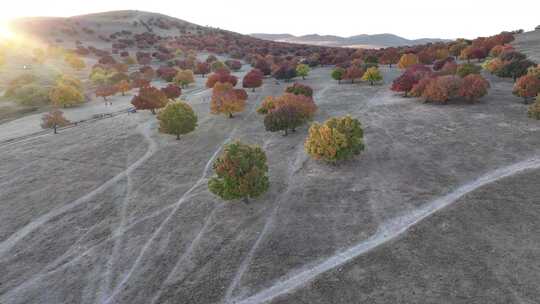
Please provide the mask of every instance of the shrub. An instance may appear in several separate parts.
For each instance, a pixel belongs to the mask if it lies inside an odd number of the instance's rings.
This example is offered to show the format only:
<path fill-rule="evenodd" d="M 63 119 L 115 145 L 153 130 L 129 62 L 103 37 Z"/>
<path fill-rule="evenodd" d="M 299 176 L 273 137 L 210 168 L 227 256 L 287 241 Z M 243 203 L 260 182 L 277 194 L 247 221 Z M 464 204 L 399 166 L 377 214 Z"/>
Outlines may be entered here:
<path fill-rule="evenodd" d="M 304 146 L 307 153 L 315 159 L 321 159 L 333 163 L 350 158 L 361 153 L 365 148 L 363 140 L 363 131 L 359 121 L 348 116 L 333 118 L 328 120 L 323 124 L 314 123 L 310 128 L 308 137 L 305 142 Z"/>
<path fill-rule="evenodd" d="M 150 86 L 140 87 L 138 94 L 134 96 L 131 102 L 135 107 L 136 109 L 143 110 L 151 110 L 152 113 L 155 114 L 155 109 L 161 108 L 165 106 L 168 101 L 167 96 L 163 92 L 158 89 Z"/>
<path fill-rule="evenodd" d="M 370 83 L 370 85 L 372 85 L 376 82 L 382 81 L 384 79 L 383 78 L 378 68 L 374 67 L 371 67 L 367 69 L 362 78 L 362 80 L 371 82 Z"/>
<path fill-rule="evenodd" d="M 398 68 L 403 69 L 405 69 L 411 66 L 419 63 L 418 56 L 415 54 L 410 53 L 402 55 L 398 63 Z"/>
<path fill-rule="evenodd" d="M 339 85 L 344 76 L 346 71 L 342 68 L 341 67 L 337 67 L 332 71 L 331 76 L 333 79 L 338 81 L 338 83 Z"/>
<path fill-rule="evenodd" d="M 536 64 L 529 60 L 526 59 L 522 60 L 513 60 L 505 63 L 495 74 L 500 77 L 505 77 L 512 78 L 515 80 L 520 77 L 527 74 L 528 69 L 532 66 L 535 66 Z"/>
<path fill-rule="evenodd" d="M 535 102 L 529 106 L 528 111 L 528 116 L 535 119 L 540 120 L 540 96 L 538 96 Z"/>
<path fill-rule="evenodd" d="M 284 105 L 270 112 L 266 115 L 264 119 L 264 123 L 266 131 L 275 132 L 280 131 L 284 131 L 284 136 L 288 135 L 288 130 L 291 129 L 294 133 L 295 128 L 303 124 L 305 120 L 303 115 L 298 108 L 293 105 Z"/>
<path fill-rule="evenodd" d="M 245 109 L 246 99 L 242 99 L 234 89 L 230 83 L 225 83 L 219 82 L 214 85 L 213 90 L 211 104 L 211 114 L 227 114 L 229 118 L 233 118 L 233 113 L 241 112 Z"/>
<path fill-rule="evenodd" d="M 426 88 L 429 84 L 430 82 L 434 80 L 434 78 L 432 77 L 424 77 L 426 78 L 422 78 L 419 82 L 414 85 L 413 86 L 411 90 L 409 95 L 413 97 L 421 97 L 424 93 Z"/>
<path fill-rule="evenodd" d="M 266 156 L 264 152 L 260 147 L 256 146 L 247 145 L 237 141 L 233 143 L 225 145 L 223 152 L 216 160 L 213 165 L 215 175 L 209 180 L 208 185 L 210 191 L 225 200 L 231 200 L 242 199 L 246 204 L 249 203 L 249 198 L 257 198 L 269 189 L 269 179 L 267 175 L 268 169 Z"/>
<path fill-rule="evenodd" d="M 513 90 L 513 94 L 520 97 L 524 98 L 524 103 L 527 103 L 529 99 L 536 97 L 540 91 L 540 79 L 537 78 L 531 75 L 526 75 L 519 78 L 514 85 Z"/>
<path fill-rule="evenodd" d="M 161 88 L 161 90 L 167 97 L 169 99 L 173 100 L 181 96 L 182 90 L 180 87 L 174 84 L 170 84 L 163 88 Z"/>
<path fill-rule="evenodd" d="M 263 74 L 260 70 L 256 69 L 253 69 L 244 76 L 242 84 L 244 88 L 251 88 L 253 92 L 254 90 L 255 92 L 255 88 L 262 86 L 263 80 Z"/>
<path fill-rule="evenodd" d="M 304 64 L 298 64 L 296 68 L 296 73 L 297 75 L 302 77 L 302 79 L 305 79 L 306 75 L 307 77 L 310 71 L 310 67 L 308 65 Z"/>
<path fill-rule="evenodd" d="M 57 128 L 60 127 L 65 126 L 70 124 L 70 121 L 66 119 L 63 115 L 63 112 L 57 109 L 52 109 L 51 111 L 47 113 L 42 116 L 42 120 L 41 127 L 44 129 L 53 129 L 55 134 L 57 133 Z"/>
<path fill-rule="evenodd" d="M 481 70 L 481 67 L 470 63 L 466 63 L 458 65 L 456 73 L 459 76 L 463 78 L 468 75 L 473 74 L 479 74 Z"/>
<path fill-rule="evenodd" d="M 159 131 L 163 133 L 176 135 L 176 139 L 179 140 L 181 135 L 192 132 L 197 127 L 197 117 L 190 105 L 182 101 L 168 103 L 158 114 L 159 126 Z"/>
<path fill-rule="evenodd" d="M 489 82 L 480 75 L 478 74 L 470 74 L 463 78 L 463 82 L 459 90 L 458 95 L 471 102 L 486 95 L 490 86 Z"/>
<path fill-rule="evenodd" d="M 303 95 L 308 97 L 312 97 L 313 96 L 313 92 L 312 88 L 307 85 L 304 85 L 299 83 L 295 83 L 291 86 L 288 86 L 285 90 L 285 92 L 290 93 L 297 95 Z"/>
<path fill-rule="evenodd" d="M 441 75 L 454 75 L 457 73 L 458 65 L 454 62 L 456 61 L 450 61 L 446 63 L 445 64 L 439 71 L 438 74 Z"/>

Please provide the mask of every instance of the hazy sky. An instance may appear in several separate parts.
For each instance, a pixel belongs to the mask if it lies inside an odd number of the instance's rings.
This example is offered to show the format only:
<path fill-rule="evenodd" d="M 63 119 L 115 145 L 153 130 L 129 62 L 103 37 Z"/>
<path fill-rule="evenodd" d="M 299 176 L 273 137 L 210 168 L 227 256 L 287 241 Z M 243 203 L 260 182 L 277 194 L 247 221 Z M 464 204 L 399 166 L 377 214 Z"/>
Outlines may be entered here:
<path fill-rule="evenodd" d="M 218 1 L 190 0 L 164 1 L 114 0 L 20 0 L 7 2 L 0 11 L 0 19 L 24 16 L 68 16 L 113 10 L 132 9 L 162 13 L 202 25 L 208 25 L 242 33 L 291 33 L 297 35 L 316 33 L 346 36 L 361 34 L 392 33 L 408 38 L 436 37 L 447 38 L 455 38 L 460 37 L 471 38 L 499 33 L 504 30 L 524 29 L 531 30 L 540 23 L 540 0 L 492 0 L 488 1 L 474 0 L 452 0 L 448 1 L 424 0 L 392 0 L 312 1 L 285 0 L 251 1 L 234 0 Z"/>

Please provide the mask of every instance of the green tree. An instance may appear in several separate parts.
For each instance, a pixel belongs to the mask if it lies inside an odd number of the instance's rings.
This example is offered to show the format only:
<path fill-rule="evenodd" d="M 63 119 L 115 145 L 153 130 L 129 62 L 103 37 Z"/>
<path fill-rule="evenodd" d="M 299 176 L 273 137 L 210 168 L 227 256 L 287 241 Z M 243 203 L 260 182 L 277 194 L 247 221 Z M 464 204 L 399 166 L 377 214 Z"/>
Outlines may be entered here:
<path fill-rule="evenodd" d="M 376 82 L 382 81 L 383 78 L 378 68 L 376 67 L 371 67 L 367 69 L 362 78 L 362 80 L 371 82 L 370 83 L 370 85 L 372 85 Z"/>
<path fill-rule="evenodd" d="M 308 76 L 309 72 L 310 72 L 310 68 L 308 65 L 304 64 L 298 64 L 296 68 L 296 72 L 298 76 L 301 76 L 305 81 L 305 77 Z"/>
<path fill-rule="evenodd" d="M 215 175 L 209 180 L 208 185 L 210 191 L 225 200 L 231 200 L 242 199 L 246 204 L 249 203 L 249 198 L 257 198 L 269 189 L 269 179 L 267 175 L 268 170 L 266 153 L 258 146 L 247 145 L 237 141 L 226 145 L 222 154 L 216 160 L 213 165 Z"/>
<path fill-rule="evenodd" d="M 159 124 L 159 131 L 163 133 L 176 135 L 178 140 L 180 139 L 180 135 L 186 134 L 192 132 L 197 126 L 197 117 L 195 113 L 190 105 L 182 101 L 178 101 L 176 102 L 168 103 L 166 107 L 160 111 L 158 115 Z"/>
<path fill-rule="evenodd" d="M 333 79 L 338 81 L 338 84 L 340 84 L 340 82 L 343 78 L 345 74 L 345 69 L 344 69 L 340 67 L 337 67 L 332 71 L 331 76 Z"/>

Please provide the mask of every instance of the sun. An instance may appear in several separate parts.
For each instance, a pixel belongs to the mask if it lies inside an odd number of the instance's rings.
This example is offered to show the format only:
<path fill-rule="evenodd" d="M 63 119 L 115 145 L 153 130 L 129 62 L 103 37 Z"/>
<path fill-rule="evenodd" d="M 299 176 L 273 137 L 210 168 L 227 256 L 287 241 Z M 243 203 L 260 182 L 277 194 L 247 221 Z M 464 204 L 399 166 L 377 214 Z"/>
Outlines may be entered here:
<path fill-rule="evenodd" d="M 6 40 L 15 38 L 15 35 L 11 30 L 7 21 L 0 20 L 0 39 L 2 40 Z"/>

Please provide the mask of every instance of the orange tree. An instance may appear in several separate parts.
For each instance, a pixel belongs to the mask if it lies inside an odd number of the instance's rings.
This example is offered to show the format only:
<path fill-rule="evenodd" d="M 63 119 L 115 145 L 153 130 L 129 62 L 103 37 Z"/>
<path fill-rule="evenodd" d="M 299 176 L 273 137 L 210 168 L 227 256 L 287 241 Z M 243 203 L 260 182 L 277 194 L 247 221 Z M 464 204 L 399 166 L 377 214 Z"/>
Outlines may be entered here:
<path fill-rule="evenodd" d="M 246 99 L 235 91 L 230 83 L 217 82 L 213 87 L 213 90 L 211 104 L 211 114 L 227 114 L 229 118 L 233 118 L 233 113 L 242 112 L 245 108 L 246 103 Z"/>

